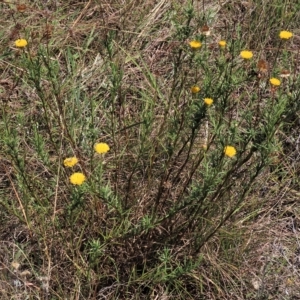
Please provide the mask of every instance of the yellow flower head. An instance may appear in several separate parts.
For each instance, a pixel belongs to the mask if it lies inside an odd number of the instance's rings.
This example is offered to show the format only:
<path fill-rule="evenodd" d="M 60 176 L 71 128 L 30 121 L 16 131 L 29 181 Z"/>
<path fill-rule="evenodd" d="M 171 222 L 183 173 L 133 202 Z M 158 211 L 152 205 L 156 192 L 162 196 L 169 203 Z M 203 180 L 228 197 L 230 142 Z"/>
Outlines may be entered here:
<path fill-rule="evenodd" d="M 26 39 L 17 39 L 15 42 L 15 46 L 19 48 L 23 48 L 27 46 L 27 44 L 28 44 Z"/>
<path fill-rule="evenodd" d="M 200 87 L 196 85 L 195 85 L 191 87 L 191 92 L 194 94 L 198 93 L 200 91 Z"/>
<path fill-rule="evenodd" d="M 280 86 L 281 83 L 279 79 L 275 78 L 271 78 L 270 81 L 271 85 L 276 86 Z"/>
<path fill-rule="evenodd" d="M 94 150 L 98 153 L 100 154 L 107 153 L 110 149 L 109 145 L 105 143 L 96 143 L 94 146 Z"/>
<path fill-rule="evenodd" d="M 83 183 L 86 179 L 85 175 L 83 173 L 77 172 L 75 173 L 73 173 L 70 177 L 70 179 L 69 177 L 71 183 L 75 185 L 79 185 L 83 184 Z"/>
<path fill-rule="evenodd" d="M 189 42 L 190 47 L 194 50 L 200 49 L 202 45 L 200 41 L 195 40 L 191 40 L 193 41 Z"/>
<path fill-rule="evenodd" d="M 78 163 L 78 159 L 75 157 L 68 157 L 70 158 L 66 158 L 63 162 L 64 166 L 67 167 L 72 167 Z"/>
<path fill-rule="evenodd" d="M 281 31 L 279 35 L 279 37 L 282 39 L 286 39 L 284 40 L 290 39 L 293 35 L 293 33 L 289 31 Z"/>
<path fill-rule="evenodd" d="M 227 44 L 225 40 L 220 40 L 222 41 L 218 41 L 220 42 L 218 43 L 220 47 L 220 48 L 224 49 L 226 47 L 226 43 Z"/>
<path fill-rule="evenodd" d="M 213 102 L 213 99 L 211 98 L 204 98 L 204 102 L 207 106 L 211 106 Z"/>
<path fill-rule="evenodd" d="M 253 57 L 253 53 L 252 52 L 247 50 L 244 50 L 240 52 L 240 56 L 244 59 L 251 59 Z"/>
<path fill-rule="evenodd" d="M 224 148 L 224 152 L 226 156 L 230 157 L 234 157 L 236 155 L 236 151 L 235 147 L 231 146 L 227 146 Z"/>

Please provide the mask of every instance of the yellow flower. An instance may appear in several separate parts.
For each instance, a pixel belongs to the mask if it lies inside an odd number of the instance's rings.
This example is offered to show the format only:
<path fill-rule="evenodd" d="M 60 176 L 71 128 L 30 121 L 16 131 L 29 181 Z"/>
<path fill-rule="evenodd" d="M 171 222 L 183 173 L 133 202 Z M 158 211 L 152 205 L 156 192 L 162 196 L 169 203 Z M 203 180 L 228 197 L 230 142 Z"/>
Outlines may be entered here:
<path fill-rule="evenodd" d="M 220 42 L 219 40 L 219 44 L 220 48 L 224 49 L 225 48 L 227 43 L 226 42 L 225 40 L 221 40 Z"/>
<path fill-rule="evenodd" d="M 289 31 L 281 31 L 279 35 L 279 37 L 282 39 L 286 39 L 284 40 L 290 39 L 293 35 L 293 33 Z"/>
<path fill-rule="evenodd" d="M 199 49 L 200 49 L 202 45 L 200 41 L 195 40 L 191 40 L 193 41 L 189 42 L 190 47 L 194 50 Z"/>
<path fill-rule="evenodd" d="M 17 39 L 15 42 L 15 46 L 19 48 L 23 48 L 27 46 L 27 44 L 28 44 L 26 39 Z"/>
<path fill-rule="evenodd" d="M 227 146 L 224 148 L 224 152 L 226 156 L 231 157 L 235 156 L 236 155 L 236 151 L 235 147 L 231 146 Z"/>
<path fill-rule="evenodd" d="M 275 78 L 271 78 L 270 81 L 270 83 L 274 86 L 280 86 L 281 83 L 279 79 Z"/>
<path fill-rule="evenodd" d="M 195 85 L 191 87 L 191 92 L 195 94 L 199 92 L 200 91 L 200 87 L 196 85 Z"/>
<path fill-rule="evenodd" d="M 75 157 L 68 157 L 70 158 L 66 158 L 63 163 L 65 167 L 72 167 L 78 163 L 78 159 Z"/>
<path fill-rule="evenodd" d="M 96 143 L 94 146 L 94 150 L 98 153 L 100 154 L 107 153 L 110 149 L 109 145 L 105 143 Z"/>
<path fill-rule="evenodd" d="M 240 56 L 244 59 L 251 59 L 253 57 L 253 53 L 252 52 L 247 50 L 244 50 L 240 52 Z"/>
<path fill-rule="evenodd" d="M 212 105 L 213 101 L 213 99 L 209 98 L 204 98 L 204 101 L 207 106 L 208 106 Z"/>
<path fill-rule="evenodd" d="M 70 179 L 69 177 L 71 183 L 75 185 L 81 185 L 86 179 L 85 175 L 83 173 L 77 172 L 75 173 L 73 173 L 70 177 Z"/>

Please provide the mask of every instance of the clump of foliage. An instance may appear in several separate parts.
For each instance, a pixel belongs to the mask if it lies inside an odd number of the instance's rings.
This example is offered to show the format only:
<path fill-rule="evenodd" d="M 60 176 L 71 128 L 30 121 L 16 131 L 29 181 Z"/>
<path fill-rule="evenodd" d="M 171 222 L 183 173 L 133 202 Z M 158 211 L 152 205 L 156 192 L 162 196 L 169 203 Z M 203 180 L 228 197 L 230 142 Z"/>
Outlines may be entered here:
<path fill-rule="evenodd" d="M 20 295 L 42 299 L 200 299 L 264 298 L 269 291 L 263 283 L 254 284 L 242 272 L 243 258 L 248 259 L 261 245 L 259 240 L 249 237 L 255 223 L 262 224 L 261 213 L 274 199 L 264 197 L 263 190 L 273 180 L 280 183 L 283 177 L 293 181 L 293 191 L 297 192 L 297 180 L 284 169 L 288 147 L 284 145 L 284 134 L 294 135 L 289 130 L 299 115 L 299 77 L 296 70 L 299 57 L 294 47 L 294 28 L 290 21 L 298 17 L 295 9 L 288 12 L 287 8 L 292 1 L 277 2 L 275 18 L 270 21 L 268 12 L 264 10 L 270 3 L 252 3 L 239 5 L 187 1 L 183 4 L 176 0 L 139 4 L 135 0 L 120 7 L 117 2 L 103 4 L 97 1 L 83 3 L 67 1 L 59 6 L 34 2 L 30 5 L 1 3 L 5 18 L 1 21 L 7 29 L 1 35 L 1 96 L 1 187 L 2 263 L 6 272 L 1 278 L 6 299 Z M 242 12 L 245 20 L 226 22 L 226 16 L 237 16 Z M 259 21 L 265 26 L 257 32 Z"/>

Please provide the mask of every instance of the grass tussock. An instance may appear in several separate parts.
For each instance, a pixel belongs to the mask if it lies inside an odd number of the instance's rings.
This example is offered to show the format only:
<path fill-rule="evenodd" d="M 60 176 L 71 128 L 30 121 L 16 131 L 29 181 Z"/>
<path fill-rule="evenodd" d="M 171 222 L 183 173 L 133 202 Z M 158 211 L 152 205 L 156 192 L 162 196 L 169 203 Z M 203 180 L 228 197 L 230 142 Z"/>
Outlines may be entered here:
<path fill-rule="evenodd" d="M 95 1 L 1 2 L 0 85 L 1 105 L 0 192 L 1 218 L 0 243 L 1 263 L 0 288 L 2 299 L 296 299 L 299 295 L 299 211 L 296 204 L 300 194 L 299 177 L 299 80 L 299 4 L 295 1 L 162 1 Z"/>

